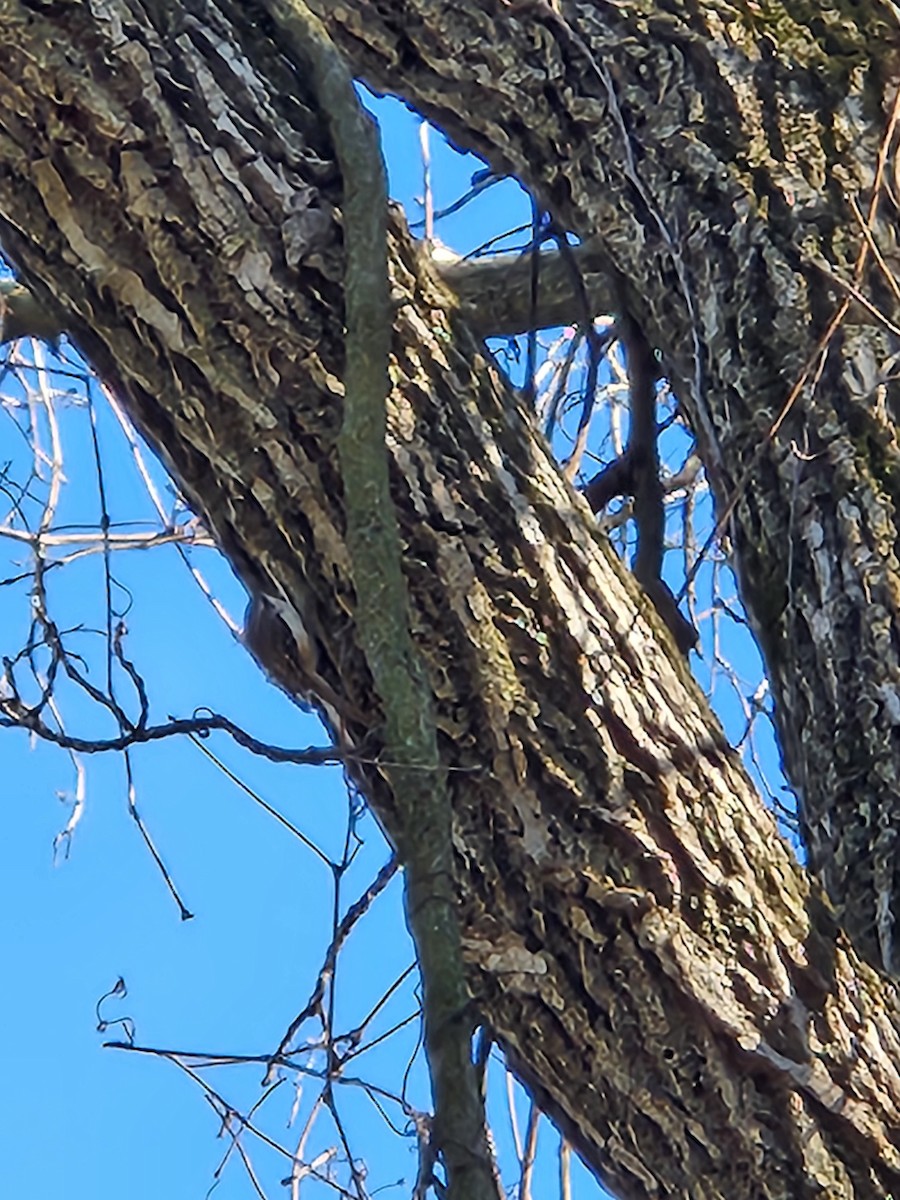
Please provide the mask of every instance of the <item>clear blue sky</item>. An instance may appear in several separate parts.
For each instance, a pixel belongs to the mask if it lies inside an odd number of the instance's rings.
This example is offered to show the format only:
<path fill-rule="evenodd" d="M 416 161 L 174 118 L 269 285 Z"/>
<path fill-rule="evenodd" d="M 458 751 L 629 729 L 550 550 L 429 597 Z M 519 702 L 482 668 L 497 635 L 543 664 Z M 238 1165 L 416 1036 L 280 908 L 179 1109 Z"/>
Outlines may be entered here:
<path fill-rule="evenodd" d="M 68 819 L 76 776 L 66 752 L 30 743 L 22 733 L 0 731 L 4 827 L 0 850 L 0 939 L 4 968 L 0 1002 L 0 1195 L 42 1200 L 65 1193 L 69 1200 L 203 1200 L 227 1141 L 216 1138 L 218 1122 L 197 1086 L 167 1062 L 103 1049 L 95 1011 L 97 1000 L 124 976 L 129 995 L 104 1002 L 102 1016 L 132 1018 L 139 1043 L 168 1048 L 258 1054 L 271 1050 L 309 993 L 331 931 L 331 871 L 274 821 L 186 739 L 138 748 L 133 755 L 137 806 L 194 920 L 183 922 L 128 812 L 125 773 L 118 755 L 85 757 L 87 789 L 84 811 L 66 858 L 54 864 L 53 841 Z M 321 729 L 264 680 L 202 595 L 173 547 L 117 555 L 114 573 L 130 592 L 127 651 L 147 679 L 157 721 L 207 704 L 269 741 L 294 746 L 323 742 Z M 272 766 L 217 736 L 208 743 L 235 772 L 334 859 L 341 854 L 349 804 L 337 770 Z M 378 901 L 339 961 L 338 1024 L 354 1025 L 412 959 L 396 881 Z M 408 1196 L 415 1173 L 414 1142 L 392 1135 L 368 1098 L 345 1089 L 339 1099 L 356 1154 L 369 1161 L 371 1189 L 405 1181 L 389 1193 Z M 56 524 L 91 526 L 100 515 L 84 388 L 70 379 L 74 399 L 62 409 L 68 480 Z M 94 554 L 49 577 L 54 616 L 61 625 L 85 628 L 76 638 L 94 665 L 104 611 L 102 558 Z M 512 182 L 494 188 L 437 228 L 442 240 L 463 252 L 531 217 L 528 198 Z M 115 521 L 152 521 L 154 515 L 115 420 L 95 392 L 109 509 Z M 417 118 L 394 102 L 378 102 L 394 195 L 414 217 L 422 188 Z M 394 1091 L 419 1034 L 415 1024 L 361 1058 L 358 1073 Z M 456 199 L 482 164 L 459 156 L 432 134 L 436 207 Z M 387 849 L 371 817 L 363 815 L 357 827 L 363 846 L 342 884 L 344 902 L 353 901 L 387 857 Z M 0 653 L 13 654 L 23 643 L 29 617 L 26 590 L 0 587 Z M 208 549 L 191 553 L 221 601 L 239 621 L 245 598 L 222 559 Z M 209 1081 L 244 1111 L 258 1098 L 261 1068 L 252 1066 L 209 1073 Z M 68 729 L 87 736 L 112 733 L 111 725 L 63 688 L 60 697 Z M 259 1124 L 290 1146 L 291 1082 L 286 1082 Z M 220 1200 L 241 1200 L 255 1193 L 235 1157 L 214 1194 Z M 246 1143 L 273 1196 L 289 1168 L 250 1140 Z M 414 1008 L 411 980 L 386 1007 L 380 1029 L 406 1017 Z M 540 1195 L 556 1194 L 552 1172 L 556 1135 L 545 1125 Z M 28 450 L 5 420 L 2 457 L 19 473 Z M 508 1122 L 502 1115 L 502 1073 L 496 1070 L 493 1095 L 501 1151 L 510 1145 Z M 726 722 L 736 736 L 744 721 L 728 688 L 719 687 Z M 759 669 L 745 639 L 732 650 L 741 671 L 755 678 Z M 0 576 L 14 575 L 25 555 L 5 540 Z M 421 1064 L 413 1070 L 410 1097 L 426 1105 Z M 316 1145 L 336 1141 L 325 1119 Z M 576 1196 L 593 1194 L 582 1171 Z M 299 1100 L 302 1114 L 316 1091 L 310 1086 Z M 771 740 L 764 738 L 763 756 L 773 768 Z M 18 396 L 14 381 L 6 379 L 5 393 Z"/>

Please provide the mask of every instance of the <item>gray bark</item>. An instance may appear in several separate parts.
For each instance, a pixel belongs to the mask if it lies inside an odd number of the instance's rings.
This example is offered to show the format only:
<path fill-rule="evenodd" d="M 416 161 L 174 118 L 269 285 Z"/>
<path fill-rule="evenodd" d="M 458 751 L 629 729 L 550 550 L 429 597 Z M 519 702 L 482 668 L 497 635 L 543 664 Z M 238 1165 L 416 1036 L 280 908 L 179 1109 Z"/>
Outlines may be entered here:
<path fill-rule="evenodd" d="M 900 494 L 895 356 L 900 346 L 900 289 L 889 278 L 898 259 L 897 137 L 890 126 L 900 72 L 900 27 L 895 6 L 874 0 L 838 7 L 675 3 L 519 0 L 506 5 L 464 0 L 452 8 L 425 0 L 378 4 L 347 0 L 330 13 L 331 31 L 372 85 L 408 97 L 458 141 L 527 182 L 558 219 L 594 242 L 628 284 L 628 304 L 663 355 L 667 371 L 690 418 L 722 510 L 739 497 L 729 524 L 742 594 L 767 663 L 787 772 L 799 795 L 807 852 L 856 945 L 869 960 L 895 972 L 895 916 L 900 910 L 900 664 L 897 506 Z M 855 267 L 879 165 L 879 205 L 870 233 L 886 262 L 883 269 L 872 249 L 859 279 Z M 834 279 L 856 284 L 873 308 L 855 304 L 823 349 L 822 338 L 846 292 Z"/>
<path fill-rule="evenodd" d="M 395 216 L 390 227 L 395 318 L 388 440 L 413 624 L 437 708 L 442 763 L 450 770 L 457 886 L 470 988 L 516 1069 L 602 1181 L 623 1197 L 885 1197 L 900 1186 L 900 1025 L 893 985 L 862 963 L 816 883 L 798 868 L 651 605 L 597 534 L 586 506 L 564 481 L 519 400 L 501 380 Z M 303 635 L 267 667 L 296 692 L 326 699 L 349 747 L 376 754 L 383 733 L 354 615 L 336 437 L 342 417 L 341 178 L 303 80 L 275 46 L 253 4 L 189 0 L 177 6 L 114 0 L 42 5 L 0 0 L 0 238 L 43 305 L 58 309 L 81 347 L 123 398 L 251 591 L 281 598 L 302 619 Z M 673 161 L 652 141 L 642 159 L 671 210 L 699 322 L 699 367 L 678 278 L 651 216 L 629 195 L 607 97 L 540 6 L 406 4 L 402 35 L 385 24 L 392 6 L 343 4 L 331 14 L 367 18 L 345 39 L 375 80 L 409 69 L 409 93 L 482 149 L 530 173 L 566 218 L 591 211 L 644 250 L 633 277 L 714 470 L 737 476 L 806 355 L 813 290 L 774 194 L 769 218 L 740 208 L 739 171 L 723 175 L 697 130 L 671 132 L 685 183 L 674 186 Z M 767 447 L 736 520 L 744 562 L 761 564 L 758 584 L 744 583 L 769 651 L 782 647 L 793 670 L 810 672 L 824 649 L 803 633 L 821 610 L 834 618 L 817 636 L 845 645 L 852 604 L 831 613 L 816 563 L 868 590 L 875 630 L 861 644 L 884 649 L 868 675 L 839 655 L 815 674 L 776 674 L 786 729 L 794 698 L 811 724 L 811 748 L 786 741 L 795 762 L 820 763 L 825 702 L 834 687 L 852 687 L 856 705 L 883 684 L 888 636 L 887 558 L 853 556 L 850 531 L 887 519 L 883 492 L 857 481 L 848 414 L 857 355 L 883 352 L 878 332 L 856 325 L 828 383 L 791 418 L 817 440 L 818 466 L 795 481 L 795 461 L 783 436 Z M 589 28 L 592 40 L 617 37 L 607 52 L 621 85 L 638 87 L 637 57 L 643 54 L 660 124 L 695 80 L 695 60 L 728 110 L 724 62 L 713 69 L 703 37 L 678 31 L 677 18 L 639 18 L 617 6 Z M 834 721 L 822 788 L 845 770 L 851 725 L 871 755 L 873 781 L 893 762 L 853 707 Z M 402 845 L 402 818 L 380 771 L 357 764 L 355 773 L 392 839 Z M 892 796 L 865 775 L 853 784 L 872 810 L 889 813 Z M 742 153 L 766 159 L 733 118 Z M 437 70 L 454 75 L 454 118 Z M 854 126 L 860 163 L 875 135 Z M 851 229 L 830 224 L 830 241 L 840 249 Z M 785 536 L 798 548 L 788 580 Z"/>

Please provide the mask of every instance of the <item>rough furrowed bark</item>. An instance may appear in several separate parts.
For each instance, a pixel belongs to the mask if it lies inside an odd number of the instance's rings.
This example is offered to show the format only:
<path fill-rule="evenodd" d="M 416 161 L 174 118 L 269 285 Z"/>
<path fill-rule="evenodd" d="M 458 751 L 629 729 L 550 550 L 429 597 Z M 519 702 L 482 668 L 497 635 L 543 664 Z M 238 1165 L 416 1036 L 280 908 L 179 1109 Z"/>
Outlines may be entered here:
<path fill-rule="evenodd" d="M 833 275 L 850 282 L 864 230 L 851 201 L 865 214 L 900 71 L 900 27 L 894 6 L 869 0 L 835 6 L 588 0 L 550 4 L 543 0 L 466 0 L 450 7 L 432 0 L 345 0 L 333 5 L 316 0 L 357 69 L 375 87 L 404 95 L 464 145 L 528 183 L 559 220 L 596 242 L 631 285 L 630 306 L 656 344 L 695 431 L 721 507 L 742 490 L 730 527 L 742 593 L 767 661 L 787 771 L 798 793 L 807 849 L 858 948 L 873 963 L 900 971 L 893 927 L 900 907 L 900 644 L 895 633 L 900 615 L 897 509 L 900 488 L 895 360 L 900 296 L 872 254 L 859 288 L 894 324 L 889 332 L 871 311 L 857 305 L 821 357 L 816 345 L 844 293 Z M 895 184 L 883 194 L 874 237 L 896 265 L 898 197 Z M 815 364 L 789 413 L 783 407 L 812 356 Z M 889 143 L 888 176 L 893 176 L 897 137 Z"/>
<path fill-rule="evenodd" d="M 519 1071 L 598 1175 L 622 1197 L 885 1197 L 900 1186 L 900 1017 L 892 986 L 860 963 L 756 796 L 655 613 L 596 532 L 586 507 L 564 482 L 525 411 L 460 323 L 395 217 L 391 229 L 394 336 L 388 439 L 416 643 L 430 670 L 443 762 L 449 768 L 458 890 L 473 999 Z M 254 5 L 194 0 L 177 7 L 123 0 L 43 6 L 0 0 L 0 238 L 41 300 L 59 305 L 83 350 L 112 382 L 251 590 L 287 596 L 301 612 L 315 658 L 294 663 L 297 694 L 328 683 L 348 746 L 379 752 L 380 716 L 357 636 L 336 448 L 343 367 L 339 180 L 320 121 Z M 381 773 L 358 762 L 353 769 L 389 834 L 402 845 L 402 826 Z"/>

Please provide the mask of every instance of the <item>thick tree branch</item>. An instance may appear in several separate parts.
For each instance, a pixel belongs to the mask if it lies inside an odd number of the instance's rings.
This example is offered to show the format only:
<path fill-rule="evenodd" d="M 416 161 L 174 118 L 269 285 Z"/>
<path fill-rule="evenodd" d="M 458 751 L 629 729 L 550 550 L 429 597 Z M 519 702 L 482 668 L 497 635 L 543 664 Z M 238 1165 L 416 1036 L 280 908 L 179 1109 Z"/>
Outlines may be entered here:
<path fill-rule="evenodd" d="M 582 318 L 582 305 L 572 285 L 570 264 L 558 250 L 542 251 L 536 309 L 532 306 L 530 292 L 530 259 L 521 253 L 505 253 L 474 260 L 435 264 L 436 271 L 456 300 L 462 315 L 474 333 L 481 337 L 516 335 L 527 331 L 534 316 L 539 328 L 578 323 Z M 50 312 L 22 285 L 13 280 L 0 281 L 0 342 L 31 336 L 53 342 L 66 332 L 59 314 Z M 612 311 L 614 304 L 609 280 L 596 247 L 585 245 L 570 248 L 571 260 L 581 273 L 592 313 L 598 315 Z"/>
<path fill-rule="evenodd" d="M 450 22 L 437 6 L 416 2 L 405 24 L 403 62 L 395 53 L 397 23 L 407 4 L 348 0 L 328 13 L 329 25 L 362 76 L 379 89 L 400 93 L 461 144 L 529 184 L 544 207 L 583 238 L 596 237 L 627 285 L 627 304 L 664 356 L 665 370 L 697 434 L 708 477 L 723 510 L 742 481 L 729 528 L 743 597 L 769 668 L 786 769 L 800 796 L 801 823 L 811 863 L 867 959 L 893 970 L 893 926 L 900 909 L 900 726 L 896 718 L 900 650 L 891 632 L 900 624 L 900 573 L 897 562 L 900 456 L 895 431 L 900 409 L 894 335 L 849 311 L 823 350 L 816 348 L 843 296 L 824 281 L 821 263 L 836 277 L 852 278 L 860 246 L 867 238 L 877 245 L 856 291 L 897 328 L 900 306 L 881 265 L 897 260 L 897 222 L 886 182 L 898 142 L 890 119 L 898 77 L 898 20 L 892 7 L 866 0 L 847 23 L 838 9 L 779 8 L 772 28 L 755 11 L 726 4 L 669 6 L 664 14 L 640 0 L 625 3 L 459 0 Z M 805 379 L 773 437 L 767 434 L 800 379 Z"/>
<path fill-rule="evenodd" d="M 594 245 L 572 246 L 566 255 L 550 249 L 541 252 L 536 306 L 532 304 L 530 290 L 531 260 L 528 254 L 505 253 L 482 259 L 435 265 L 441 279 L 458 299 L 460 310 L 473 332 L 480 336 L 509 336 L 527 332 L 535 319 L 538 328 L 580 323 L 582 319 L 581 303 L 572 283 L 572 263 L 582 275 L 592 317 L 610 313 L 615 307 L 609 275 L 604 269 L 604 257 Z"/>
<path fill-rule="evenodd" d="M 679 656 L 670 653 L 657 616 L 597 533 L 585 505 L 562 479 L 530 417 L 453 316 L 398 220 L 390 220 L 395 350 L 387 418 L 392 495 L 399 521 L 414 640 L 428 667 L 442 761 L 451 771 L 453 861 L 470 986 L 500 1045 L 591 1168 L 626 1200 L 662 1194 L 709 1200 L 886 1196 L 900 1180 L 900 1021 L 893 986 L 859 963 L 818 891 L 781 840 Z M 0 236 L 35 295 L 51 294 L 67 309 L 76 342 L 111 381 L 243 578 L 274 598 L 301 598 L 316 675 L 352 705 L 343 722 L 348 749 L 384 734 L 359 628 L 336 449 L 345 363 L 340 175 L 300 73 L 286 60 L 258 6 L 243 0 L 184 0 L 170 29 L 137 0 L 37 8 L 20 0 L 0 0 L 6 58 L 0 84 Z M 600 129 L 595 147 L 581 125 L 603 111 L 602 97 L 578 93 L 581 68 L 555 60 L 567 76 L 547 108 L 558 117 L 577 99 L 567 132 L 530 118 L 550 93 L 515 82 L 556 43 L 532 19 L 520 27 L 505 6 L 404 2 L 404 68 L 418 90 L 436 65 L 459 74 L 454 91 L 485 148 L 492 143 L 481 122 L 508 121 L 510 155 L 530 135 L 548 190 L 604 214 L 622 254 L 637 243 L 636 285 L 663 265 L 639 238 L 629 197 L 581 176 L 616 160 Z M 759 403 L 776 389 L 760 365 L 788 322 L 759 278 L 744 322 L 770 320 L 753 361 Z M 383 771 L 360 765 L 356 777 L 392 837 L 404 827 Z M 658 282 L 647 301 L 677 367 L 679 316 L 663 321 L 673 294 Z M 620 38 L 609 58 L 624 71 L 641 39 L 622 35 L 620 6 L 605 10 L 600 35 Z M 391 0 L 378 0 L 357 30 L 396 54 L 397 27 L 383 28 Z M 657 116 L 698 47 L 674 53 L 669 92 L 654 80 Z M 443 22 L 444 54 L 416 57 L 426 20 Z M 487 72 L 466 92 L 473 61 L 502 54 L 517 68 Z M 707 162 L 694 140 L 671 139 L 659 155 L 686 148 L 686 173 Z M 698 274 L 730 240 L 727 228 L 690 258 Z M 737 370 L 723 343 L 707 369 Z M 739 256 L 724 277 L 734 288 L 747 283 Z M 512 90 L 497 106 L 485 102 L 489 86 Z M 734 392 L 731 412 L 743 413 L 746 391 Z M 577 132 L 580 153 L 558 158 Z M 431 89 L 434 111 L 449 89 Z"/>

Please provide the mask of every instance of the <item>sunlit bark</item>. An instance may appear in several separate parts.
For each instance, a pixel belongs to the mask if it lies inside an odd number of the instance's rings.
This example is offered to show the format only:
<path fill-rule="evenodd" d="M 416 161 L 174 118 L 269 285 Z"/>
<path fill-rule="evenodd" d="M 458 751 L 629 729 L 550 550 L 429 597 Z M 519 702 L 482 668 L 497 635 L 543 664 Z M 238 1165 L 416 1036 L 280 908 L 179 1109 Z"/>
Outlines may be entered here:
<path fill-rule="evenodd" d="M 900 347 L 900 287 L 889 278 L 898 253 L 897 139 L 890 124 L 900 76 L 900 21 L 892 4 L 753 4 L 587 0 L 551 6 L 542 0 L 509 3 L 346 0 L 336 7 L 318 0 L 358 71 L 376 86 L 404 95 L 499 170 L 509 170 L 532 186 L 554 215 L 582 235 L 592 235 L 620 276 L 630 308 L 652 335 L 699 439 L 704 462 L 723 510 L 739 494 L 730 526 L 742 594 L 764 653 L 774 694 L 786 769 L 799 794 L 809 853 L 857 946 L 873 962 L 894 970 L 894 914 L 900 910 L 900 609 L 897 508 L 900 492 L 895 355 Z M 860 279 L 854 274 L 879 163 L 883 184 L 872 232 L 887 260 L 882 268 L 873 249 Z M 846 293 L 834 277 L 856 284 L 885 319 L 856 304 L 821 354 L 820 341 Z"/>
<path fill-rule="evenodd" d="M 622 1197 L 877 1197 L 900 1183 L 900 1026 L 892 987 L 859 961 L 822 897 L 790 856 L 653 609 L 595 531 L 588 509 L 563 480 L 520 402 L 494 371 L 395 217 L 391 233 L 395 317 L 389 443 L 416 642 L 429 667 L 453 798 L 458 892 L 474 999 L 518 1070 L 588 1163 Z M 381 724 L 356 634 L 336 447 L 343 363 L 339 179 L 319 117 L 253 4 L 191 0 L 178 6 L 117 0 L 48 5 L 0 0 L 0 239 L 40 301 L 58 308 L 89 359 L 111 381 L 250 589 L 285 599 L 304 619 L 306 650 L 269 669 L 303 693 L 323 694 L 347 744 L 377 755 Z M 749 459 L 817 335 L 808 325 L 814 293 L 792 241 L 785 199 L 769 196 L 769 218 L 742 204 L 737 167 L 720 180 L 733 206 L 721 205 L 712 152 L 674 126 L 671 140 L 710 187 L 706 217 L 693 220 L 687 183 L 674 188 L 671 214 L 699 327 L 700 376 L 677 273 L 613 171 L 615 137 L 581 131 L 605 109 L 597 86 L 582 100 L 575 84 L 587 68 L 544 20 L 499 3 L 476 6 L 519 54 L 506 72 L 464 22 L 477 12 L 455 4 L 456 36 L 440 53 L 457 73 L 455 133 L 471 118 L 472 141 L 486 151 L 509 124 L 502 153 L 512 166 L 531 148 L 531 168 L 566 218 L 592 213 L 645 249 L 631 277 L 686 397 L 723 493 Z M 868 746 L 859 707 L 890 666 L 888 644 L 865 676 L 866 646 L 887 620 L 887 557 L 853 558 L 851 529 L 864 536 L 887 502 L 882 491 L 854 492 L 857 435 L 836 418 L 861 410 L 852 367 L 875 332 L 855 325 L 826 371 L 829 385 L 792 412 L 790 438 L 813 438 L 810 474 L 783 436 L 765 448 L 736 527 L 740 551 L 761 577 L 744 581 L 767 647 L 794 655 L 777 676 L 786 723 L 794 696 L 811 723 L 811 749 L 789 742 L 793 756 L 821 754 L 827 674 L 807 656 L 847 644 L 843 610 L 825 609 L 816 563 L 868 589 L 875 633 L 856 631 L 857 662 L 834 661 L 841 686 L 865 688 L 831 726 L 832 753 L 819 786 L 844 770 L 845 723 Z M 647 41 L 660 122 L 694 57 L 710 66 L 700 34 L 679 41 L 669 16 L 607 55 L 625 87 L 642 41 Z M 427 67 L 410 4 L 388 68 L 409 67 L 411 95 L 425 102 Z M 360 763 L 355 772 L 390 835 L 402 845 L 402 827 L 381 773 Z M 482 63 L 497 85 L 497 105 L 464 91 Z M 839 270 L 855 246 L 852 229 L 831 227 Z M 545 104 L 567 128 L 554 139 L 530 111 Z M 877 105 L 854 150 L 877 152 Z M 765 170 L 765 138 L 754 151 L 749 133 L 747 178 Z M 358 7 L 380 38 L 388 2 Z M 549 54 L 562 72 L 546 92 L 534 87 Z M 661 45 L 680 66 L 662 88 Z M 821 611 L 828 617 L 814 644 L 803 631 Z M 642 157 L 672 183 L 672 159 Z M 609 33 L 626 10 L 616 5 L 603 17 Z M 890 396 L 870 417 L 887 427 Z M 758 606 L 778 593 L 767 625 Z M 874 791 L 872 813 L 894 796 Z M 357 43 L 359 66 L 378 74 Z M 787 576 L 789 534 L 798 544 Z"/>

